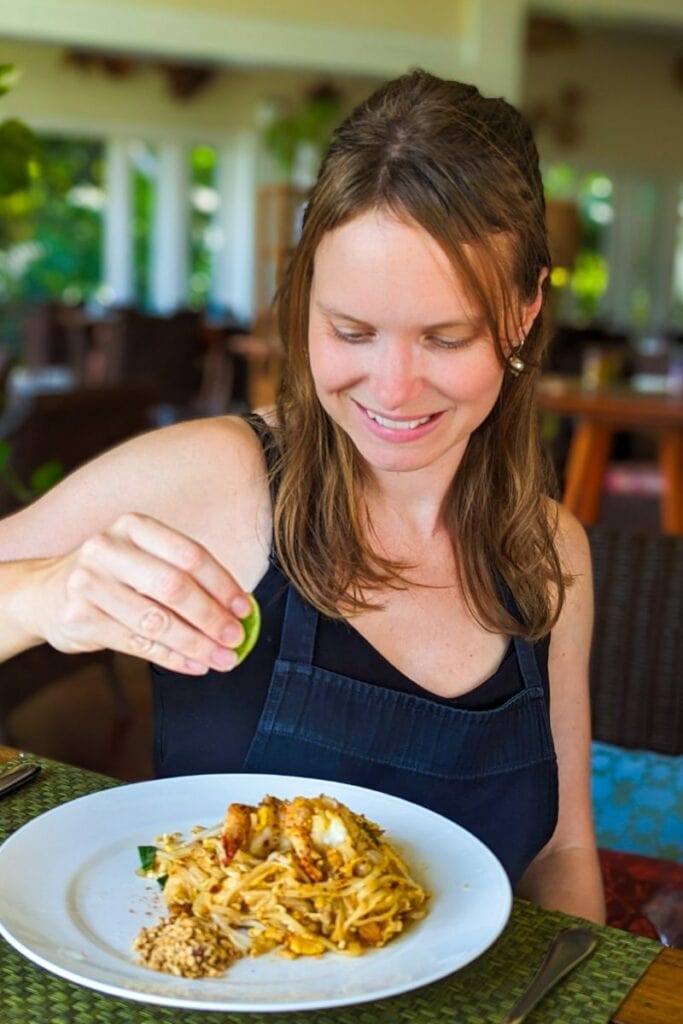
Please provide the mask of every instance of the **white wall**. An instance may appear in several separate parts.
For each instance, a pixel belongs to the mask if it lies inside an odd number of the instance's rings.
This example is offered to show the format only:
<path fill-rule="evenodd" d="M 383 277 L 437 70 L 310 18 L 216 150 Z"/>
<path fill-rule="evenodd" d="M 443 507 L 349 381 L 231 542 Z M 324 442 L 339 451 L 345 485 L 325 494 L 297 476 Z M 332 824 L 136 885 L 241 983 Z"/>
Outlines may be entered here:
<path fill-rule="evenodd" d="M 528 55 L 525 61 L 522 94 L 524 107 L 532 108 L 541 101 L 556 104 L 561 90 L 567 86 L 577 86 L 583 98 L 578 110 L 577 122 L 580 134 L 577 143 L 571 147 L 563 146 L 543 123 L 537 129 L 537 140 L 543 156 L 550 160 L 571 160 L 595 170 L 624 171 L 683 179 L 683 82 L 680 69 L 683 50 L 683 30 L 653 31 L 588 26 L 579 30 L 577 45 Z"/>
<path fill-rule="evenodd" d="M 3 61 L 15 63 L 20 70 L 20 78 L 14 89 L 2 98 L 0 112 L 3 117 L 20 116 L 37 130 L 91 135 L 125 135 L 155 141 L 172 138 L 194 142 L 219 142 L 234 131 L 254 127 L 258 105 L 267 97 L 301 97 L 307 88 L 322 78 L 311 71 L 268 71 L 233 68 L 218 69 L 216 78 L 195 98 L 184 101 L 174 100 L 169 94 L 165 78 L 150 59 L 141 59 L 138 70 L 124 78 L 113 78 L 96 69 L 88 71 L 66 64 L 64 47 L 47 44 L 6 42 L 1 51 Z M 352 105 L 369 92 L 378 80 L 373 77 L 338 76 L 334 78 L 339 84 L 347 103 Z"/>

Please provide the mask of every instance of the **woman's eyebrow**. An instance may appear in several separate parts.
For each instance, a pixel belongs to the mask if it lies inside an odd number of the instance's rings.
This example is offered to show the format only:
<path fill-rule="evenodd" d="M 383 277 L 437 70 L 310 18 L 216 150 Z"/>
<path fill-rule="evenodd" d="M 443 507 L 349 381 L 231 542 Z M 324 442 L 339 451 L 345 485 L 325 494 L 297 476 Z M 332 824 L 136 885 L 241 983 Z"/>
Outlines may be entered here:
<path fill-rule="evenodd" d="M 420 329 L 430 331 L 441 330 L 447 328 L 463 328 L 476 329 L 482 326 L 483 322 L 482 318 L 476 319 L 461 318 L 455 317 L 438 323 L 426 325 Z M 363 320 L 343 311 L 330 307 L 316 301 L 316 308 L 321 312 L 329 316 L 336 317 L 357 325 L 368 327 L 372 326 L 369 321 Z"/>
<path fill-rule="evenodd" d="M 323 314 L 345 320 L 355 324 L 369 327 L 371 324 L 367 321 L 362 320 L 342 311 L 327 306 L 317 301 L 315 305 L 318 311 L 322 312 Z"/>

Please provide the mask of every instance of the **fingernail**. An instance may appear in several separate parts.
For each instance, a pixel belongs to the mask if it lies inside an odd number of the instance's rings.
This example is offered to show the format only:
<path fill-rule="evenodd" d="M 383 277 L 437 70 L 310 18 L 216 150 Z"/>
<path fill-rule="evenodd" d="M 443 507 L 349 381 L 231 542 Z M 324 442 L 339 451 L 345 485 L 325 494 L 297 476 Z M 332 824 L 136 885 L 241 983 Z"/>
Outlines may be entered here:
<path fill-rule="evenodd" d="M 230 606 L 231 611 L 239 618 L 243 618 L 247 616 L 251 610 L 251 604 L 248 598 L 242 595 L 239 595 L 232 599 Z"/>
<path fill-rule="evenodd" d="M 223 648 L 216 648 L 211 653 L 211 663 L 220 669 L 229 669 L 234 667 L 237 662 L 237 654 L 232 650 L 227 650 Z"/>
<path fill-rule="evenodd" d="M 193 660 L 188 658 L 189 659 L 185 659 L 185 664 L 188 669 L 193 672 L 197 672 L 202 674 L 206 674 L 208 670 L 206 665 Z"/>
<path fill-rule="evenodd" d="M 241 643 L 244 638 L 244 628 L 238 623 L 230 624 L 222 631 L 220 638 L 227 646 L 232 647 L 236 646 Z"/>

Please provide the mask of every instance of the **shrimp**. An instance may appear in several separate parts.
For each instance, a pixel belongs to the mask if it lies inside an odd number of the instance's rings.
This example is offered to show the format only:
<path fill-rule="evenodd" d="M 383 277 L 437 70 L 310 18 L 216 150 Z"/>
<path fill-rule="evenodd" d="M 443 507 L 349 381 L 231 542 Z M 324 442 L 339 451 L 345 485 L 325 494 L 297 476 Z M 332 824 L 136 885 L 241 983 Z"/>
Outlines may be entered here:
<path fill-rule="evenodd" d="M 325 876 L 319 865 L 323 859 L 313 842 L 311 834 L 313 822 L 313 814 L 311 806 L 311 802 L 302 797 L 298 797 L 283 805 L 281 812 L 281 824 L 283 835 L 290 842 L 298 862 L 304 872 L 311 881 L 318 882 L 324 880 Z"/>
<path fill-rule="evenodd" d="M 251 812 L 256 809 L 249 805 L 232 803 L 228 807 L 225 817 L 222 834 L 222 850 L 219 856 L 220 862 L 224 867 L 231 862 L 238 850 L 244 848 L 249 839 L 251 831 Z"/>

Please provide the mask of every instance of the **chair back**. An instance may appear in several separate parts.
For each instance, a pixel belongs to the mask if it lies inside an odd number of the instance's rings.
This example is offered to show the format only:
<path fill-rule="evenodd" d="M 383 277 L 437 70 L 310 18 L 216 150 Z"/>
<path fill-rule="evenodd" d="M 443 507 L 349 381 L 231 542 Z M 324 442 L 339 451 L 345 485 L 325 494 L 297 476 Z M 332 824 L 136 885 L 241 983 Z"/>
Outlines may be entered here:
<path fill-rule="evenodd" d="M 0 438 L 11 444 L 11 467 L 25 486 L 38 466 L 52 460 L 59 460 L 66 473 L 116 444 L 148 428 L 148 411 L 151 401 L 150 392 L 142 387 L 120 388 L 82 389 L 64 393 L 42 393 L 15 399 L 0 418 Z M 0 480 L 0 515 L 17 509 L 19 501 Z"/>
<path fill-rule="evenodd" d="M 595 601 L 595 622 L 591 664 L 591 694 L 594 738 L 605 743 L 675 755 L 683 754 L 683 536 L 631 532 L 619 529 L 592 527 L 588 530 L 593 562 Z"/>
<path fill-rule="evenodd" d="M 29 368 L 40 368 L 52 366 L 68 366 L 78 381 L 82 381 L 84 377 L 89 343 L 89 334 L 80 317 L 83 307 L 65 306 L 55 301 L 46 301 L 34 307 L 24 318 L 22 334 L 22 363 Z"/>
<path fill-rule="evenodd" d="M 96 335 L 96 344 L 101 356 L 103 382 L 109 385 L 139 385 L 153 390 L 156 402 L 179 406 L 189 405 L 199 390 L 201 371 L 201 315 L 194 311 L 180 311 L 169 317 L 150 316 L 127 308 L 114 321 L 103 325 Z"/>

